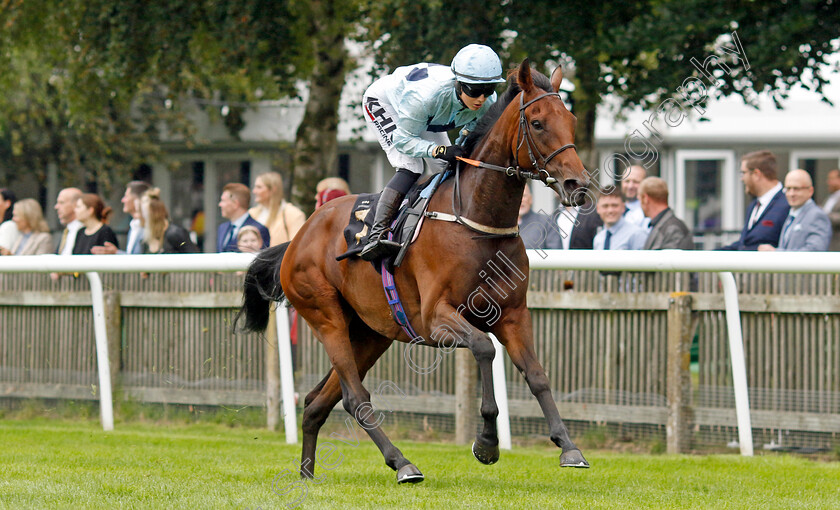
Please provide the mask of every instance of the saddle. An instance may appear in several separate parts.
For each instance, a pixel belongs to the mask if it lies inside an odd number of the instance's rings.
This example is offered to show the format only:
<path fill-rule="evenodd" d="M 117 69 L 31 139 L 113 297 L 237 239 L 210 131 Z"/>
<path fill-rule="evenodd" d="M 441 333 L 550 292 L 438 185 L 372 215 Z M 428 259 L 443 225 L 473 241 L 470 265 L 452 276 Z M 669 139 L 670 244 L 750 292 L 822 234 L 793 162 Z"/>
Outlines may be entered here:
<path fill-rule="evenodd" d="M 407 253 L 409 247 L 416 239 L 422 225 L 422 221 L 430 199 L 441 183 L 453 173 L 448 170 L 435 174 L 430 178 L 416 184 L 408 192 L 392 225 L 388 234 L 388 239 L 399 243 L 401 247 L 397 254 L 389 259 L 386 264 L 390 270 L 400 265 Z M 348 223 L 343 232 L 348 249 L 335 259 L 339 261 L 359 254 L 367 243 L 369 230 L 373 224 L 374 214 L 380 194 L 360 194 L 353 206 Z M 379 272 L 381 268 L 380 261 L 370 261 Z"/>

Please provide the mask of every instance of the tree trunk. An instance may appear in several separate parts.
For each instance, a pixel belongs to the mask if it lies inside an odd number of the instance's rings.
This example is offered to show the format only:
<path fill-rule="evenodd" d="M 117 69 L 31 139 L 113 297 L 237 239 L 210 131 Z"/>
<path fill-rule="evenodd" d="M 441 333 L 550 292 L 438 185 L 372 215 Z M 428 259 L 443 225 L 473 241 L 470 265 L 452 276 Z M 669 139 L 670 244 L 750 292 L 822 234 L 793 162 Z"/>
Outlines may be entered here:
<path fill-rule="evenodd" d="M 595 171 L 599 166 L 597 151 L 595 147 L 595 124 L 597 107 L 601 100 L 598 83 L 599 73 L 598 62 L 593 58 L 585 58 L 576 63 L 577 67 L 575 75 L 576 87 L 574 94 L 574 112 L 578 120 L 577 124 L 575 141 L 579 155 L 587 170 L 595 177 Z"/>
<path fill-rule="evenodd" d="M 348 68 L 348 59 L 344 41 L 348 26 L 344 16 L 336 11 L 341 9 L 338 0 L 324 0 L 309 3 L 311 26 L 314 65 L 309 84 L 309 96 L 302 121 L 296 133 L 294 160 L 293 200 L 309 215 L 315 208 L 315 188 L 318 181 L 334 172 L 337 156 L 337 132 L 339 117 L 338 111 L 341 93 Z"/>

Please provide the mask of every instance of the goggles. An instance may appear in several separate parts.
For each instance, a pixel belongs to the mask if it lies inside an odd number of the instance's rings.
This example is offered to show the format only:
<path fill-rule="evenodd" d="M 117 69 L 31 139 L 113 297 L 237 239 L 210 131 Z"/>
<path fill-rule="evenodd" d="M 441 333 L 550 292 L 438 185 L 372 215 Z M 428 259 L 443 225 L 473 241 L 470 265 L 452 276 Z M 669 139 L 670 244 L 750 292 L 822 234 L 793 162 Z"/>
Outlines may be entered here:
<path fill-rule="evenodd" d="M 484 84 L 473 84 L 460 82 L 462 92 L 471 98 L 477 98 L 483 95 L 485 98 L 491 96 L 495 91 L 497 85 L 492 83 Z"/>

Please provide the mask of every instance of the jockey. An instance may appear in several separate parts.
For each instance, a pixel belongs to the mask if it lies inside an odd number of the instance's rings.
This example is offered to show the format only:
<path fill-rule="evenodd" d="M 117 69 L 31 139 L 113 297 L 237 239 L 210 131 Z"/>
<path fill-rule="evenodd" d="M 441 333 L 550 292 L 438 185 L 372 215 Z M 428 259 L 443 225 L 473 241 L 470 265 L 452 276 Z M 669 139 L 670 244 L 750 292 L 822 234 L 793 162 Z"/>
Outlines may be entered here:
<path fill-rule="evenodd" d="M 363 260 L 374 260 L 397 250 L 400 245 L 386 239 L 388 229 L 405 195 L 424 170 L 423 158 L 434 158 L 442 161 L 429 161 L 433 165 L 442 168 L 456 161 L 456 157 L 466 155 L 462 146 L 458 145 L 497 99 L 495 85 L 503 82 L 501 61 L 492 49 L 484 45 L 470 44 L 456 54 L 450 66 L 426 63 L 397 68 L 393 73 L 377 80 L 366 91 L 362 100 L 366 123 L 373 129 L 392 166 L 397 169 L 395 175 L 386 185 L 378 202 L 367 244 L 359 254 Z M 451 143 L 447 131 L 460 126 L 464 126 L 455 145 Z"/>

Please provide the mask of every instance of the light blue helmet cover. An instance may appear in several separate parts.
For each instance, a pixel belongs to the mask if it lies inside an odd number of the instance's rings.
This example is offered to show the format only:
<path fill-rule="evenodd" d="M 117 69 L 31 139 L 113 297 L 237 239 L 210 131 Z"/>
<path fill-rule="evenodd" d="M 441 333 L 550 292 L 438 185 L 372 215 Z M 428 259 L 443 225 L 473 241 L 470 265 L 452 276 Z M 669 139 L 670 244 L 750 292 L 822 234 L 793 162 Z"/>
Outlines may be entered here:
<path fill-rule="evenodd" d="M 502 83 L 506 81 L 502 75 L 502 67 L 500 59 L 496 53 L 488 46 L 476 44 L 471 44 L 461 49 L 455 56 L 450 66 L 458 81 L 472 84 L 495 83 Z"/>

